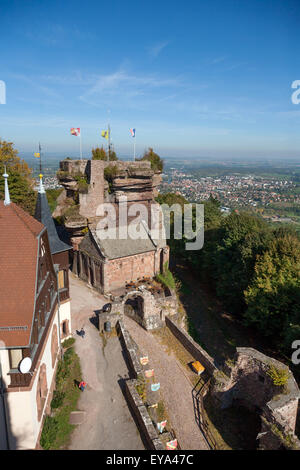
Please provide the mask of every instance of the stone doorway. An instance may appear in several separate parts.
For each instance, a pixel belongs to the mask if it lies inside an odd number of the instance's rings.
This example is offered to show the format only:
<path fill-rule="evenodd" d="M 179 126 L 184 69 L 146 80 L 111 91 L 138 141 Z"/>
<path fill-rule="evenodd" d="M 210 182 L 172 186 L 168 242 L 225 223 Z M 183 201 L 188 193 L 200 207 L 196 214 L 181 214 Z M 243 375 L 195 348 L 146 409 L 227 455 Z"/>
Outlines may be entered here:
<path fill-rule="evenodd" d="M 93 287 L 95 283 L 94 282 L 94 274 L 93 267 L 91 266 L 89 266 L 89 275 L 90 283 Z"/>
<path fill-rule="evenodd" d="M 124 306 L 124 314 L 135 320 L 135 321 L 141 325 L 143 325 L 144 319 L 144 299 L 140 296 L 136 295 L 136 296 L 131 297 L 126 300 Z"/>

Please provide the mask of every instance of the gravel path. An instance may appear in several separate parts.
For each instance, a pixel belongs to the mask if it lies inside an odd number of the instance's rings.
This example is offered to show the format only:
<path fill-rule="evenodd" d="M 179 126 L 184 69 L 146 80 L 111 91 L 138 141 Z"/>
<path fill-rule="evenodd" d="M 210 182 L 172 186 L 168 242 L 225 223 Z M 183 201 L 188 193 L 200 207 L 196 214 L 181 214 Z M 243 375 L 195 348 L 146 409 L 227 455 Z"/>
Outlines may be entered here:
<path fill-rule="evenodd" d="M 130 412 L 122 391 L 124 378 L 128 376 L 128 370 L 122 354 L 122 349 L 118 337 L 109 338 L 104 348 L 98 330 L 90 320 L 94 315 L 94 311 L 100 309 L 107 301 L 102 296 L 91 289 L 82 281 L 71 274 L 70 279 L 72 330 L 76 338 L 75 349 L 80 358 L 83 380 L 87 381 L 87 389 L 81 394 L 78 404 L 78 409 L 86 413 L 84 422 L 76 427 L 71 436 L 69 449 L 76 450 L 143 450 L 144 446 L 141 440 L 139 432 Z M 87 334 L 84 339 L 76 335 L 76 329 L 79 330 L 83 326 Z"/>
<path fill-rule="evenodd" d="M 173 427 L 180 444 L 182 450 L 208 450 L 208 446 L 200 430 L 195 421 L 192 394 L 192 385 L 182 370 L 174 354 L 166 352 L 165 348 L 159 343 L 156 337 L 142 328 L 132 319 L 125 317 L 124 322 L 126 328 L 143 353 L 148 354 L 150 362 L 155 371 L 155 376 L 161 385 L 161 392 Z"/>

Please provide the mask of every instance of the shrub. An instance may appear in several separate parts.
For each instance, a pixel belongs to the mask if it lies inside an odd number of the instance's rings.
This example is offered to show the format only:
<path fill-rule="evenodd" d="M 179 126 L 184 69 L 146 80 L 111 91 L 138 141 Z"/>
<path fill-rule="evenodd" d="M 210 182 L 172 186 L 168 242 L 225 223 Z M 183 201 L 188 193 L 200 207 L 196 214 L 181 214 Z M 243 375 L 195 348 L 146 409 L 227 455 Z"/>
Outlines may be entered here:
<path fill-rule="evenodd" d="M 72 346 L 75 342 L 75 338 L 71 337 L 67 339 L 62 343 L 63 348 L 66 349 Z"/>
<path fill-rule="evenodd" d="M 108 165 L 104 170 L 104 177 L 108 182 L 109 186 L 109 190 L 108 191 L 110 194 L 112 191 L 112 187 L 113 179 L 116 177 L 117 173 L 117 166 L 115 165 Z"/>
<path fill-rule="evenodd" d="M 148 151 L 145 152 L 142 158 L 136 160 L 143 161 L 150 161 L 151 165 L 151 168 L 155 171 L 160 171 L 160 173 L 163 169 L 163 161 L 158 154 L 155 153 L 152 148 L 149 148 Z"/>
<path fill-rule="evenodd" d="M 64 357 L 63 361 L 65 365 L 70 365 L 70 364 L 72 361 L 75 354 L 75 351 L 73 347 L 69 347 L 64 354 Z"/>
<path fill-rule="evenodd" d="M 67 178 L 71 178 L 71 176 L 69 172 L 68 171 L 58 170 L 56 174 L 58 180 L 63 180 Z"/>
<path fill-rule="evenodd" d="M 286 369 L 279 369 L 272 365 L 270 365 L 268 370 L 267 373 L 271 378 L 274 385 L 277 386 L 283 386 L 287 383 L 288 379 L 288 370 Z"/>
<path fill-rule="evenodd" d="M 80 365 L 79 358 L 72 347 L 65 352 L 63 360 L 59 360 L 56 377 L 56 390 L 53 395 L 53 398 L 51 402 L 52 416 L 46 416 L 40 441 L 41 446 L 46 450 L 60 449 L 68 444 L 69 438 L 74 426 L 70 424 L 70 413 L 77 409 L 77 402 L 80 395 L 80 391 L 76 383 L 81 380 L 82 375 Z"/>
<path fill-rule="evenodd" d="M 80 215 L 79 212 L 80 206 L 78 205 L 72 205 L 67 209 L 65 210 L 64 215 L 66 217 L 75 217 Z"/>
<path fill-rule="evenodd" d="M 101 148 L 97 147 L 98 148 L 92 149 L 92 160 L 107 160 L 107 155 L 106 151 L 102 146 Z"/>
<path fill-rule="evenodd" d="M 87 182 L 83 179 L 82 179 L 77 182 L 77 184 L 79 193 L 84 194 L 88 193 L 88 190 L 89 186 Z"/>
<path fill-rule="evenodd" d="M 55 417 L 46 416 L 43 427 L 42 434 L 41 432 L 40 444 L 44 450 L 49 450 L 53 445 L 55 441 L 58 430 L 58 425 L 57 421 Z"/>
<path fill-rule="evenodd" d="M 115 165 L 110 165 L 106 167 L 105 166 L 104 173 L 104 177 L 107 181 L 112 182 L 115 177 L 116 177 L 117 173 L 117 166 Z"/>
<path fill-rule="evenodd" d="M 53 394 L 53 398 L 52 398 L 50 406 L 51 406 L 51 409 L 55 409 L 61 407 L 63 403 L 65 395 L 65 394 L 66 393 L 55 390 Z"/>

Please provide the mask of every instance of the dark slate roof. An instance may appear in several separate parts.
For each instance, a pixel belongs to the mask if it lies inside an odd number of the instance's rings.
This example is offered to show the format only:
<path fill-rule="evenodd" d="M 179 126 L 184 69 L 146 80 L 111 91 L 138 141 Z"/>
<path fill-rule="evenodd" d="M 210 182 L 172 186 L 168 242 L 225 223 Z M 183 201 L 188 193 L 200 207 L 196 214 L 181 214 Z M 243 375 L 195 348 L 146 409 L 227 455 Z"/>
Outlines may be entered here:
<path fill-rule="evenodd" d="M 114 259 L 130 256 L 137 254 L 148 252 L 156 250 L 156 246 L 149 236 L 143 225 L 144 224 L 139 224 L 139 230 L 143 238 L 133 239 L 129 236 L 125 239 L 118 238 L 114 239 L 113 237 L 104 239 L 100 237 L 99 231 L 94 229 L 90 229 L 91 234 L 98 248 L 105 258 Z"/>
<path fill-rule="evenodd" d="M 35 218 L 39 221 L 44 224 L 47 229 L 51 253 L 53 254 L 65 251 L 71 249 L 72 247 L 63 242 L 58 236 L 54 221 L 48 204 L 46 193 L 42 193 L 38 192 L 37 200 L 36 204 L 35 213 Z"/>

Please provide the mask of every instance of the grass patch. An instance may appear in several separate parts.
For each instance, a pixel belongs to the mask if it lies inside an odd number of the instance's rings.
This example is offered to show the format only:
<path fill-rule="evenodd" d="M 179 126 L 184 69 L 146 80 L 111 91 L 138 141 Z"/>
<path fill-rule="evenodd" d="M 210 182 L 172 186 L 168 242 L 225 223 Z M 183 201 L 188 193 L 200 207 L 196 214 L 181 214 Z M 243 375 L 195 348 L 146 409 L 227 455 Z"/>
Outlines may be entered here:
<path fill-rule="evenodd" d="M 157 411 L 157 421 L 159 422 L 163 421 L 166 417 L 166 412 L 163 400 L 158 402 Z"/>
<path fill-rule="evenodd" d="M 175 289 L 176 287 L 176 281 L 168 267 L 168 263 L 166 262 L 164 265 L 164 267 L 163 272 L 156 275 L 156 280 L 162 284 L 164 286 L 170 289 Z"/>
<path fill-rule="evenodd" d="M 137 379 L 137 383 L 135 386 L 137 392 L 141 398 L 143 402 L 147 402 L 146 401 L 147 396 L 146 383 L 143 377 L 141 376 L 140 375 Z"/>
<path fill-rule="evenodd" d="M 75 427 L 69 423 L 71 412 L 76 410 L 78 398 L 81 394 L 76 382 L 81 380 L 81 370 L 79 358 L 75 352 L 73 347 L 69 347 L 66 351 L 63 359 L 59 360 L 56 375 L 56 387 L 51 404 L 52 411 L 51 416 L 46 416 L 40 440 L 40 444 L 44 450 L 52 450 L 65 448 L 68 444 L 71 433 Z"/>

